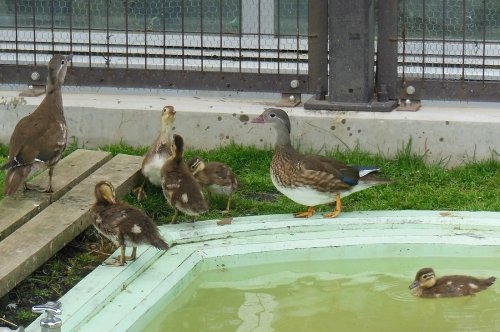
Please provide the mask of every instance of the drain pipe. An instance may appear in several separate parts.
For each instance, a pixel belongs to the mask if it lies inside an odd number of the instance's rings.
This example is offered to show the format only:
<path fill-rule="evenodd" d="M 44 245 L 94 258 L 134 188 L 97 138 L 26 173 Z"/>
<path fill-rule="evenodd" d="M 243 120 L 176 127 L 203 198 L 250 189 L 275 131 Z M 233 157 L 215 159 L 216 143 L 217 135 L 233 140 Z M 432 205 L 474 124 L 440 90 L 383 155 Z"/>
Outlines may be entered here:
<path fill-rule="evenodd" d="M 58 300 L 57 302 L 50 301 L 45 304 L 39 305 L 32 307 L 32 313 L 43 314 L 44 312 L 48 315 L 40 320 L 41 332 L 61 332 L 62 320 L 54 315 L 60 315 L 62 312 L 61 308 L 61 304 Z"/>

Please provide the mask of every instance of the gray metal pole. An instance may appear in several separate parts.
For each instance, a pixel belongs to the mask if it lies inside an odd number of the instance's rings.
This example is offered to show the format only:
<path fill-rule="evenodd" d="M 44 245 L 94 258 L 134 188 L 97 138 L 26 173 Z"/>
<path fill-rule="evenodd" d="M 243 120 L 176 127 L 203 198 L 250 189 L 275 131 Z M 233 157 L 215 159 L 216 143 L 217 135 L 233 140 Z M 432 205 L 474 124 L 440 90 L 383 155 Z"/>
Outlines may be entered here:
<path fill-rule="evenodd" d="M 376 83 L 379 101 L 384 102 L 390 100 L 397 100 L 399 96 L 399 84 L 397 71 L 398 61 L 397 37 L 398 29 L 398 0 L 384 0 L 378 2 L 378 27 L 377 50 Z"/>
<path fill-rule="evenodd" d="M 328 0 L 316 0 L 314 1 L 309 1 L 308 26 L 308 58 L 309 56 L 308 64 L 309 86 L 313 89 L 316 100 L 324 100 L 328 90 Z"/>

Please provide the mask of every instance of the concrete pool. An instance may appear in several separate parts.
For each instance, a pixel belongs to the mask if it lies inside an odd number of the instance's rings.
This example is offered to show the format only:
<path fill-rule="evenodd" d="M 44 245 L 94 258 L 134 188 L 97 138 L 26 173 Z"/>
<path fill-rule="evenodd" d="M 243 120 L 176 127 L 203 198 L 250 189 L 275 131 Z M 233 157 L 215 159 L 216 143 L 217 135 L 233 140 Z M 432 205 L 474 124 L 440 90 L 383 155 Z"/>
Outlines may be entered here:
<path fill-rule="evenodd" d="M 217 269 L 227 269 L 264 264 L 293 262 L 301 260 L 322 261 L 332 259 L 344 260 L 378 258 L 467 257 L 498 258 L 500 254 L 500 212 L 410 211 L 370 211 L 345 213 L 336 219 L 324 219 L 319 215 L 310 219 L 296 219 L 289 215 L 277 215 L 242 217 L 234 218 L 230 224 L 220 225 L 214 220 L 185 224 L 161 226 L 161 232 L 169 244 L 176 244 L 166 253 L 147 247 L 138 247 L 138 260 L 122 268 L 100 266 L 60 299 L 62 306 L 63 331 L 140 331 L 161 312 L 161 303 L 168 303 L 189 286 L 201 271 Z M 27 331 L 40 331 L 39 319 L 28 327 Z M 408 284 L 412 281 L 415 272 L 422 266 L 417 265 L 408 276 Z"/>

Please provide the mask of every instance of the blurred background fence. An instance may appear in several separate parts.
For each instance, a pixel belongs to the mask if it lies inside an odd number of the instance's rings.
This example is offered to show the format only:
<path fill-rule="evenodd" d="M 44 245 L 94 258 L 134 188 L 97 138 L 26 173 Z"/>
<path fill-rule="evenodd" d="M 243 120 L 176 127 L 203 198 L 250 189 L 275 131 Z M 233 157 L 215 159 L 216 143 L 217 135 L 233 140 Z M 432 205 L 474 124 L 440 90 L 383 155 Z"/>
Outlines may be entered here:
<path fill-rule="evenodd" d="M 0 83 L 40 84 L 33 72 L 39 72 L 42 82 L 46 72 L 44 68 L 53 53 L 73 53 L 74 59 L 67 84 L 83 86 L 104 86 L 277 92 L 322 94 L 316 81 L 326 82 L 328 74 L 327 60 L 328 54 L 318 53 L 316 48 L 328 43 L 328 36 L 323 39 L 328 27 L 328 18 L 335 14 L 335 9 L 328 0 L 0 0 Z M 399 0 L 396 14 L 398 23 L 392 39 L 397 43 L 397 53 L 391 61 L 397 62 L 397 86 L 402 89 L 396 98 L 408 98 L 407 87 L 411 85 L 418 91 L 410 97 L 420 99 L 500 100 L 500 0 Z M 330 5 L 326 19 L 318 17 L 318 6 L 324 9 L 327 1 Z M 380 27 L 388 17 L 375 15 Z M 372 60 L 377 69 L 376 56 Z"/>

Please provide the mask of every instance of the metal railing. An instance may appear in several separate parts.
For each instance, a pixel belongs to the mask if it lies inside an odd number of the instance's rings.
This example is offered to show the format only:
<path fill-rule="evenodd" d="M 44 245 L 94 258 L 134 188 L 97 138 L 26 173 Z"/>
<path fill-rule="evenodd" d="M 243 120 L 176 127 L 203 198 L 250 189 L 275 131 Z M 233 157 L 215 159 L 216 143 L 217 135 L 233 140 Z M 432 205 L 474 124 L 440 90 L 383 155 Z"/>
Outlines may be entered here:
<path fill-rule="evenodd" d="M 38 0 L 0 0 L 0 83 L 44 84 L 46 64 L 53 53 L 74 53 L 74 61 L 66 83 L 71 85 L 247 91 L 263 91 L 289 93 L 311 93 L 324 97 L 328 83 L 328 18 L 336 13 L 332 0 Z M 397 68 L 396 85 L 401 91 L 396 98 L 426 99 L 500 100 L 500 2 L 496 0 L 399 0 L 398 29 L 393 36 L 397 43 L 397 53 L 388 60 L 384 52 L 385 63 L 392 61 Z M 379 30 L 390 17 L 378 15 Z M 40 72 L 41 81 L 33 80 L 31 73 Z"/>

